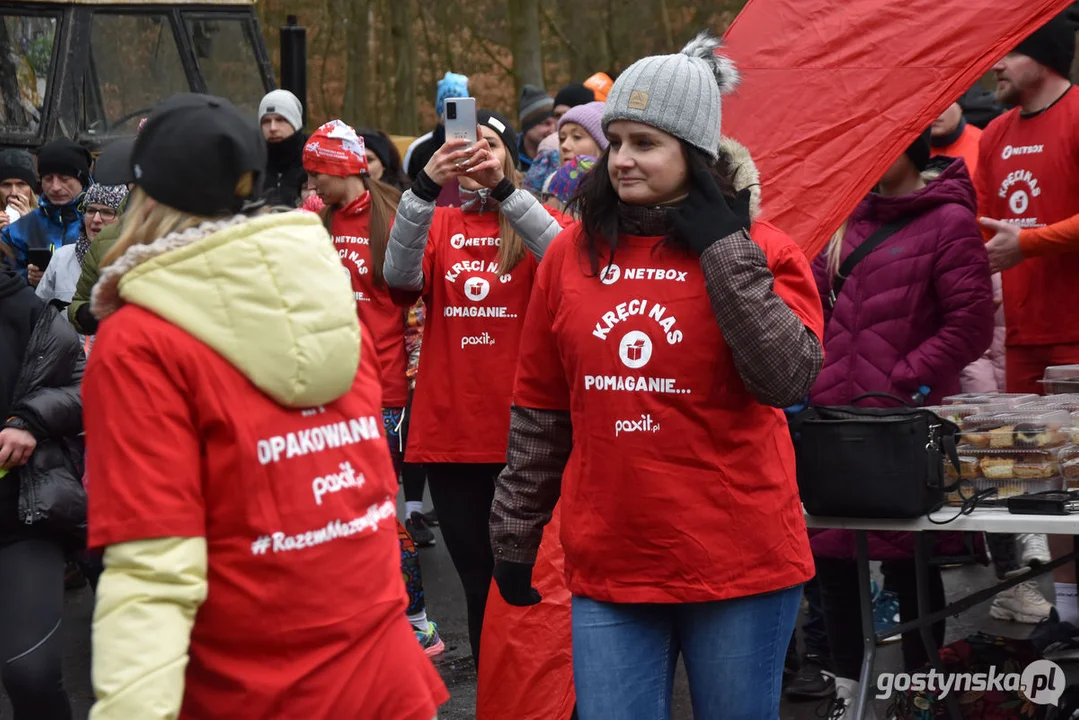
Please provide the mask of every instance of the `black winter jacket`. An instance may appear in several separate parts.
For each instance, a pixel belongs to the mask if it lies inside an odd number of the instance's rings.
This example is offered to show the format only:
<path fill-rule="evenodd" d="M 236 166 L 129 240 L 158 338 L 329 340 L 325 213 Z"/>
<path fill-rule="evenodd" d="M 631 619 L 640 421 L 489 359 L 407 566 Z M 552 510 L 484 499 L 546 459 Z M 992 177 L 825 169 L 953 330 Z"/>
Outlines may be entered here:
<path fill-rule="evenodd" d="M 82 483 L 84 446 L 80 386 L 85 364 L 85 357 L 76 331 L 63 317 L 58 306 L 50 304 L 41 309 L 27 345 L 14 387 L 11 403 L 3 425 L 29 431 L 38 442 L 26 465 L 17 468 L 0 482 L 18 481 L 17 519 L 25 526 L 31 526 L 70 545 L 85 543 L 86 523 L 86 494 Z"/>
<path fill-rule="evenodd" d="M 307 136 L 298 132 L 278 143 L 267 143 L 267 171 L 264 179 L 263 198 L 268 205 L 274 206 L 297 207 L 299 203 L 301 190 L 307 180 L 307 174 L 303 166 L 302 155 Z"/>

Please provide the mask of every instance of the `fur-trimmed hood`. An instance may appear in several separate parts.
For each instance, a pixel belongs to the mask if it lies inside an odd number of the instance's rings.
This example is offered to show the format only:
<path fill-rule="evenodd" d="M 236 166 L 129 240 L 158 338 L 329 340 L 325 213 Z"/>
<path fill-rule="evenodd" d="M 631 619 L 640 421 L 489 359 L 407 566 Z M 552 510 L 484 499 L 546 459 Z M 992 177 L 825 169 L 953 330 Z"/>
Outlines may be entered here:
<path fill-rule="evenodd" d="M 288 407 L 311 407 L 331 402 L 347 392 L 353 384 L 360 357 L 360 331 L 351 284 L 330 239 L 317 216 L 303 212 L 283 212 L 213 221 L 132 248 L 104 270 L 92 293 L 91 309 L 102 320 L 130 302 L 158 315 L 210 346 L 276 402 Z"/>
<path fill-rule="evenodd" d="M 732 181 L 736 192 L 748 188 L 750 191 L 750 213 L 751 219 L 755 220 L 761 215 L 761 191 L 759 171 L 747 148 L 735 140 L 724 136 L 721 140 L 720 150 L 729 156 L 733 170 Z"/>

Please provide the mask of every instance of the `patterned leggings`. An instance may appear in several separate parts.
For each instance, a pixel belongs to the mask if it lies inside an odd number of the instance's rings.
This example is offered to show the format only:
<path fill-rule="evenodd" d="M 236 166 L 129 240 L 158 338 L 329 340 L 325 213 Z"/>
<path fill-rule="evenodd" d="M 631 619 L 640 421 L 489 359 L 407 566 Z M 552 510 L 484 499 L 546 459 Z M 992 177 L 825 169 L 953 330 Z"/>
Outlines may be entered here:
<path fill-rule="evenodd" d="M 413 540 L 398 518 L 397 523 L 400 551 L 402 577 L 407 591 L 409 604 L 406 613 L 410 616 L 425 612 L 425 598 L 418 552 Z M 383 413 L 384 429 L 394 466 L 395 473 L 399 478 L 403 459 L 400 434 L 404 409 L 400 408 L 384 408 Z"/>

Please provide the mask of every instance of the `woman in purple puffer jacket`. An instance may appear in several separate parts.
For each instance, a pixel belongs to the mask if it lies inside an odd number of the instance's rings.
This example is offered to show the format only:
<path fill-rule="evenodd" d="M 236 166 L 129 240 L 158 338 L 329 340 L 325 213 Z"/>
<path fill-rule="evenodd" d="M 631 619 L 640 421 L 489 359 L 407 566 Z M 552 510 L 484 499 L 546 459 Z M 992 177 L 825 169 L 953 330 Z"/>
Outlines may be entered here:
<path fill-rule="evenodd" d="M 961 371 L 989 348 L 993 335 L 995 305 L 987 254 L 975 216 L 976 194 L 964 162 L 958 159 L 928 184 L 921 175 L 929 159 L 928 133 L 917 140 L 884 175 L 877 190 L 865 198 L 813 267 L 825 310 L 824 366 L 811 392 L 811 402 L 818 405 L 845 405 L 864 392 L 884 392 L 909 400 L 923 385 L 931 388 L 928 405 L 959 391 Z M 827 529 L 811 537 L 836 675 L 836 717 L 841 717 L 856 693 L 862 650 L 853 532 Z M 903 621 L 917 617 L 911 533 L 870 533 L 870 558 L 882 560 L 887 584 L 897 592 Z M 836 272 L 845 258 L 886 222 L 910 217 L 914 219 L 868 254 L 851 272 L 833 306 L 829 300 Z M 903 634 L 903 657 L 908 670 L 921 666 L 927 659 L 916 634 Z M 935 608 L 943 607 L 945 600 L 939 569 L 930 571 L 930 597 Z M 944 622 L 934 627 L 937 643 L 943 643 Z M 868 399 L 859 405 L 888 405 L 886 400 Z M 960 537 L 955 533 L 941 533 L 942 542 Z M 856 491 L 857 479 L 852 477 L 852 491 Z"/>

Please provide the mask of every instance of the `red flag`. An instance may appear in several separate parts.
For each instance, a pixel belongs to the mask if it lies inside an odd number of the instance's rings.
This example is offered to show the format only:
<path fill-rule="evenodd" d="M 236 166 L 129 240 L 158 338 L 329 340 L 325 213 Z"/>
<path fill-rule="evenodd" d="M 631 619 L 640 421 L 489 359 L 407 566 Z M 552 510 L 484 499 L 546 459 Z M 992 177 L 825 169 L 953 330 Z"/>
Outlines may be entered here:
<path fill-rule="evenodd" d="M 750 0 L 726 33 L 727 51 L 743 75 L 742 84 L 723 104 L 723 133 L 748 146 L 761 173 L 764 218 L 778 225 L 798 242 L 813 259 L 882 174 L 932 121 L 1025 37 L 1071 4 L 1070 0 L 820 0 Z"/>

